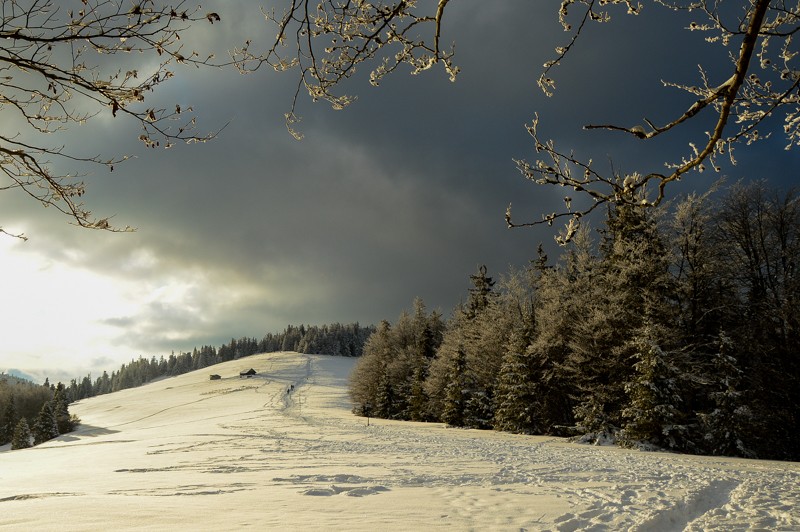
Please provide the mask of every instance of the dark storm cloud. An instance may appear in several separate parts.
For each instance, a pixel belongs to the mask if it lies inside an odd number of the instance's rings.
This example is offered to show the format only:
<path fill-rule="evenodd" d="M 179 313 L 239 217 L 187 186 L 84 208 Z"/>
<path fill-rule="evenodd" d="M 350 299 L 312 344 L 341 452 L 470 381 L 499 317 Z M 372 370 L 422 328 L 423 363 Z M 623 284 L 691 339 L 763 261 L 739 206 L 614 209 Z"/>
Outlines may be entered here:
<path fill-rule="evenodd" d="M 687 149 L 685 135 L 646 145 L 611 133 L 582 131 L 588 121 L 638 123 L 645 117 L 664 122 L 681 113 L 692 100 L 675 89 L 661 87 L 661 79 L 696 83 L 696 63 L 711 58 L 690 55 L 701 36 L 672 31 L 662 18 L 674 16 L 655 6 L 639 19 L 619 14 L 612 25 L 591 27 L 566 64 L 554 72 L 559 87 L 553 99 L 544 97 L 535 84 L 542 65 L 569 38 L 559 27 L 555 5 L 526 2 L 493 3 L 460 1 L 449 6 L 443 41 L 456 41 L 457 63 L 464 69 L 454 85 L 437 69 L 413 77 L 398 72 L 376 89 L 365 84 L 366 69 L 342 89 L 360 96 L 349 110 L 335 112 L 300 95 L 304 142 L 295 142 L 284 129 L 282 116 L 290 106 L 295 78 L 261 70 L 244 78 L 230 72 L 184 69 L 153 98 L 155 102 L 192 104 L 200 116 L 200 132 L 225 127 L 212 143 L 150 151 L 135 144 L 136 127 L 107 117 L 78 130 L 81 148 L 93 153 L 136 155 L 109 175 L 101 170 L 87 177 L 90 187 L 86 201 L 100 217 L 115 213 L 114 223 L 138 227 L 135 234 L 93 233 L 67 226 L 55 215 L 2 193 L 3 223 L 17 222 L 32 239 L 26 250 L 150 289 L 171 282 L 182 285 L 181 298 L 150 299 L 131 315 L 109 315 L 104 324 L 119 329 L 118 344 L 155 354 L 279 330 L 289 323 L 373 322 L 393 318 L 417 296 L 446 313 L 465 295 L 469 276 L 483 262 L 495 276 L 511 264 L 526 265 L 541 240 L 552 247 L 553 229 L 507 230 L 502 217 L 511 200 L 516 215 L 531 220 L 560 207 L 561 192 L 528 184 L 516 171 L 512 158 L 534 158 L 533 144 L 524 127 L 538 111 L 544 132 L 566 150 L 570 147 L 626 171 L 660 168 L 663 160 Z M 212 44 L 237 42 L 250 31 L 263 40 L 273 34 L 237 3 L 228 14 L 221 8 L 224 28 L 239 28 L 231 38 L 203 29 Z M 796 156 L 785 157 L 782 150 L 772 158 L 776 169 L 797 163 Z M 710 176 L 697 180 L 701 189 L 715 180 Z M 715 61 L 727 61 L 724 51 Z"/>

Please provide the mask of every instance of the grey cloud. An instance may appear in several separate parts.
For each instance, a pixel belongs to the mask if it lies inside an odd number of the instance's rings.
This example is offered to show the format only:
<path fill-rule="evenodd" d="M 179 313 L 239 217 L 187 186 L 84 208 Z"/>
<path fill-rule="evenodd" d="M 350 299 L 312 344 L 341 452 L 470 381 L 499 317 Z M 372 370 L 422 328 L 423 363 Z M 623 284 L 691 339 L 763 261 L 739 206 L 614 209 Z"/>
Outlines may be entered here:
<path fill-rule="evenodd" d="M 112 367 L 115 362 L 113 358 L 109 357 L 105 357 L 101 356 L 102 357 L 96 357 L 90 360 L 91 368 L 101 368 L 106 369 L 104 368 Z"/>
<path fill-rule="evenodd" d="M 687 82 L 696 78 L 696 63 L 709 58 L 691 56 L 694 36 L 664 34 L 663 10 L 636 18 L 620 15 L 612 26 L 592 26 L 568 62 L 554 73 L 560 86 L 554 98 L 545 98 L 535 85 L 542 64 L 567 37 L 559 28 L 554 7 L 525 2 L 496 5 L 477 1 L 449 5 L 445 39 L 457 41 L 457 62 L 464 70 L 455 85 L 436 69 L 413 77 L 399 71 L 376 89 L 365 84 L 366 68 L 344 88 L 360 97 L 352 107 L 339 113 L 301 97 L 303 142 L 297 143 L 286 133 L 282 118 L 291 101 L 295 78 L 262 70 L 243 78 L 231 72 L 182 70 L 153 101 L 192 104 L 199 113 L 202 132 L 228 125 L 212 143 L 149 151 L 137 144 L 135 126 L 111 119 L 70 132 L 87 152 L 136 155 L 110 174 L 94 168 L 85 201 L 100 215 L 115 214 L 114 222 L 138 227 L 137 234 L 94 233 L 73 228 L 49 210 L 39 209 L 15 194 L 0 194 L 2 224 L 22 223 L 31 239 L 27 251 L 143 286 L 168 277 L 194 279 L 183 303 L 153 301 L 128 316 L 109 315 L 105 323 L 118 329 L 117 344 L 155 354 L 279 330 L 289 323 L 370 322 L 394 318 L 417 294 L 446 313 L 465 295 L 469 276 L 483 262 L 493 275 L 534 258 L 537 244 L 545 241 L 554 257 L 551 228 L 507 231 L 502 216 L 511 201 L 516 215 L 529 220 L 560 207 L 561 191 L 534 186 L 519 175 L 511 159 L 535 157 L 532 143 L 523 126 L 539 111 L 544 133 L 566 149 L 571 147 L 605 165 L 611 155 L 616 169 L 659 168 L 666 157 L 686 151 L 685 131 L 649 145 L 614 134 L 582 131 L 588 120 L 632 122 L 668 119 L 690 102 L 682 93 L 660 86 L 661 78 Z M 200 30 L 215 48 L 261 31 L 253 18 L 240 18 L 246 7 L 238 4 L 221 11 L 223 26 Z M 748 154 L 733 172 L 769 172 L 798 167 L 798 157 L 768 144 L 769 160 L 758 151 Z M 685 189 L 709 186 L 715 176 L 686 179 Z M 221 33 L 243 23 L 247 26 L 233 37 Z M 691 131 L 702 138 L 704 124 Z M 647 38 L 667 46 L 648 46 Z"/>

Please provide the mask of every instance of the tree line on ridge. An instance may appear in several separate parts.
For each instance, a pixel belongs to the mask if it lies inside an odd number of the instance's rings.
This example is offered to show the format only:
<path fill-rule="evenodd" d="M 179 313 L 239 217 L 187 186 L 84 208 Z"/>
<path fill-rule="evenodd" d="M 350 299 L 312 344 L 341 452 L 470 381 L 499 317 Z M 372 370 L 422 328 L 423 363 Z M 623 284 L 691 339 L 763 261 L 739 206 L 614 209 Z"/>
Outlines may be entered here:
<path fill-rule="evenodd" d="M 11 377 L 0 379 L 0 445 L 12 443 L 12 449 L 31 447 L 70 431 L 81 421 L 68 413 L 68 405 L 75 401 L 142 385 L 159 378 L 178 375 L 220 363 L 260 353 L 283 351 L 356 357 L 361 355 L 364 343 L 374 330 L 373 326 L 362 326 L 357 323 L 346 324 L 335 323 L 323 325 L 289 325 L 283 332 L 266 334 L 261 340 L 246 337 L 235 339 L 219 347 L 205 346 L 177 355 L 173 353 L 166 357 L 139 358 L 121 366 L 110 374 L 105 371 L 93 381 L 91 374 L 79 379 L 72 379 L 68 385 L 51 385 L 48 378 L 42 385 Z"/>

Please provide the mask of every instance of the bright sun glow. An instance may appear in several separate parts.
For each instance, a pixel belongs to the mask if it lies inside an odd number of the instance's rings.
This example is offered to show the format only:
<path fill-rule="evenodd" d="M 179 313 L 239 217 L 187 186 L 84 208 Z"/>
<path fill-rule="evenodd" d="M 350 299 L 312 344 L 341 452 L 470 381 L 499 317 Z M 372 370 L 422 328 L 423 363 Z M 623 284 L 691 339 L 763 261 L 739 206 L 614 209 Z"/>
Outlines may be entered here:
<path fill-rule="evenodd" d="M 3 339 L 3 351 L 0 360 L 0 370 L 12 368 L 47 369 L 87 367 L 91 360 L 103 358 L 130 358 L 131 354 L 122 345 L 110 352 L 110 347 L 119 331 L 101 322 L 109 317 L 133 314 L 137 305 L 115 281 L 81 269 L 72 268 L 34 255 L 20 252 L 19 247 L 28 244 L 9 238 L 0 238 L 0 259 L 3 269 L 0 278 L 0 292 L 3 296 L 3 303 L 0 307 L 0 334 Z"/>
<path fill-rule="evenodd" d="M 105 370 L 111 372 L 121 364 L 142 356 L 167 356 L 171 350 L 192 349 L 198 340 L 208 337 L 208 321 L 223 319 L 232 307 L 251 304 L 263 294 L 256 289 L 238 286 L 232 279 L 209 278 L 207 272 L 166 268 L 146 249 L 136 250 L 120 261 L 122 270 L 113 277 L 44 257 L 26 248 L 30 244 L 7 236 L 0 239 L 0 263 L 3 267 L 0 285 L 3 303 L 0 307 L 0 336 L 4 339 L 0 354 L 0 371 L 18 369 L 42 380 L 47 376 L 54 380 L 77 378 L 90 372 L 95 376 Z M 82 264 L 89 260 L 77 251 L 63 250 L 74 255 L 75 263 Z"/>

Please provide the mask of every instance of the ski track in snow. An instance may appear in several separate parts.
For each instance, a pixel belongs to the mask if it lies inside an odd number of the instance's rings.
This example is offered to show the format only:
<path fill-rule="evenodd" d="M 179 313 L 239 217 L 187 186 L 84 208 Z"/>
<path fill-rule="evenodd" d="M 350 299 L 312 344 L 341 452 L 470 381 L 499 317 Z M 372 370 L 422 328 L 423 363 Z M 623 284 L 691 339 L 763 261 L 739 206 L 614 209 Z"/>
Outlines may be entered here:
<path fill-rule="evenodd" d="M 208 529 L 237 529 L 251 523 L 219 516 L 229 504 L 266 504 L 259 515 L 283 529 L 293 529 L 288 514 L 306 524 L 296 529 L 413 529 L 421 525 L 466 530 L 660 530 L 800 530 L 800 464 L 677 455 L 570 444 L 561 439 L 445 428 L 441 425 L 360 419 L 350 414 L 345 380 L 353 359 L 280 353 L 246 358 L 139 388 L 83 401 L 72 408 L 86 423 L 78 432 L 30 450 L 0 453 L 0 526 L 47 529 L 72 510 L 79 526 L 89 505 L 111 504 L 125 514 L 126 500 L 147 500 L 146 509 L 163 501 L 200 501 L 186 506 L 176 502 L 172 511 L 178 514 L 186 507 L 185 528 L 207 529 L 192 522 L 192 509 L 203 514 Z M 47 475 L 72 459 L 88 460 L 83 480 L 56 482 L 53 491 L 45 491 Z M 233 374 L 252 365 L 259 374 L 245 380 L 236 376 L 208 382 L 208 373 Z M 146 526 L 157 528 L 166 517 L 154 511 Z M 58 516 L 40 510 L 60 500 Z M 86 529 L 96 529 L 99 518 L 84 522 Z M 126 529 L 128 520 L 114 526 Z"/>

